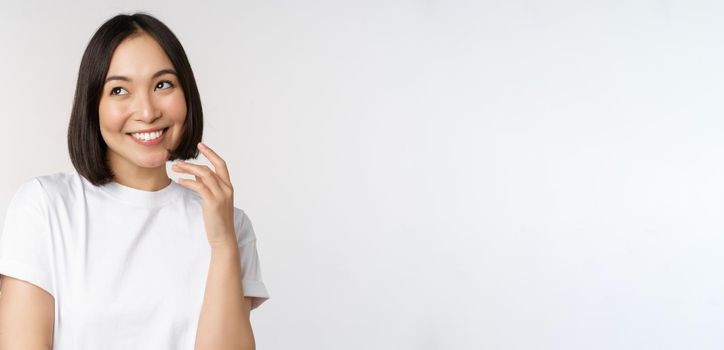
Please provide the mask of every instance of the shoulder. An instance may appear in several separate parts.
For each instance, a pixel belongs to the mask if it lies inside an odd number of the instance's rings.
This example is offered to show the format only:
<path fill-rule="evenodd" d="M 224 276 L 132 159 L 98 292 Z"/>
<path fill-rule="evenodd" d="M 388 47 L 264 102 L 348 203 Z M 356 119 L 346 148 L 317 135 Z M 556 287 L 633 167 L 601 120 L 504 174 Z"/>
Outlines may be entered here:
<path fill-rule="evenodd" d="M 39 181 L 36 177 L 25 179 L 16 189 L 10 199 L 8 206 L 8 215 L 12 214 L 27 214 L 32 211 L 37 212 L 42 212 L 45 206 L 46 197 Z"/>
<path fill-rule="evenodd" d="M 72 174 L 59 172 L 51 174 L 31 177 L 24 180 L 16 189 L 11 199 L 8 208 L 10 214 L 22 216 L 29 216 L 46 215 L 46 210 L 55 202 L 53 198 L 68 192 L 68 183 L 72 181 Z"/>
<path fill-rule="evenodd" d="M 29 181 L 37 181 L 40 187 L 49 200 L 53 201 L 57 199 L 66 199 L 78 196 L 79 193 L 83 191 L 84 187 L 90 185 L 90 182 L 84 179 L 81 175 L 76 172 L 56 172 L 51 174 L 36 176 Z"/>
<path fill-rule="evenodd" d="M 81 175 L 76 172 L 57 172 L 49 174 L 32 177 L 41 183 L 45 187 L 52 189 L 62 189 L 66 188 L 70 186 L 80 185 L 83 180 L 85 180 Z"/>
<path fill-rule="evenodd" d="M 16 188 L 13 199 L 15 200 L 34 199 L 47 198 L 48 194 L 53 194 L 61 192 L 66 192 L 72 187 L 78 185 L 77 179 L 74 179 L 73 173 L 57 172 L 51 174 L 35 176 L 26 179 Z"/>

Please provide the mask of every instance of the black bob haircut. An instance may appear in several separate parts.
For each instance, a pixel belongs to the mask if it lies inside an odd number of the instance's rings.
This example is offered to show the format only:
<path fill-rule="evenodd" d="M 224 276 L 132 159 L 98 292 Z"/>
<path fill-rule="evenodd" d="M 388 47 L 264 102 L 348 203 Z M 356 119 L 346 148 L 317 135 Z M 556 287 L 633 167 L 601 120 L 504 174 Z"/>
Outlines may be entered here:
<path fill-rule="evenodd" d="M 198 157 L 197 144 L 201 141 L 203 130 L 203 113 L 200 97 L 193 73 L 184 50 L 178 39 L 164 23 L 147 13 L 138 12 L 131 15 L 119 14 L 103 23 L 89 41 L 81 60 L 68 130 L 68 145 L 71 161 L 78 173 L 96 186 L 103 185 L 114 180 L 114 175 L 108 164 L 106 156 L 108 146 L 102 138 L 99 123 L 99 104 L 105 80 L 114 50 L 125 38 L 144 33 L 154 38 L 163 49 L 175 68 L 186 102 L 187 112 L 182 133 L 182 138 L 177 148 L 171 151 L 168 161 L 179 159 L 185 160 Z"/>

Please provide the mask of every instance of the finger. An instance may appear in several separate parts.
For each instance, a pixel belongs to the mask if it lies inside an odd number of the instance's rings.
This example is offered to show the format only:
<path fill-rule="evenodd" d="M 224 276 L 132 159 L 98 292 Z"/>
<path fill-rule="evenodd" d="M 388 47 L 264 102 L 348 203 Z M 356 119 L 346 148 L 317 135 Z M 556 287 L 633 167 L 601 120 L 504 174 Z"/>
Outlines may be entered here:
<path fill-rule="evenodd" d="M 205 184 L 201 183 L 201 182 L 190 179 L 183 178 L 179 178 L 178 183 L 183 186 L 187 187 L 193 190 L 199 194 L 203 198 L 207 198 L 213 195 Z"/>
<path fill-rule="evenodd" d="M 206 145 L 200 142 L 199 141 L 198 147 L 201 152 L 213 165 L 215 170 L 219 176 L 221 180 L 231 187 L 231 182 L 227 166 L 225 161 L 214 151 Z"/>
<path fill-rule="evenodd" d="M 204 165 L 201 165 L 179 161 L 174 164 L 173 168 L 177 171 L 194 175 L 196 180 L 206 185 L 214 196 L 218 196 L 223 195 L 222 185 L 216 174 L 211 169 Z"/>
<path fill-rule="evenodd" d="M 224 193 L 219 180 L 214 172 L 205 165 L 200 165 L 180 161 L 173 164 L 173 169 L 179 172 L 195 175 L 197 179 L 201 179 L 201 182 L 206 185 L 214 196 L 218 197 L 222 197 Z"/>

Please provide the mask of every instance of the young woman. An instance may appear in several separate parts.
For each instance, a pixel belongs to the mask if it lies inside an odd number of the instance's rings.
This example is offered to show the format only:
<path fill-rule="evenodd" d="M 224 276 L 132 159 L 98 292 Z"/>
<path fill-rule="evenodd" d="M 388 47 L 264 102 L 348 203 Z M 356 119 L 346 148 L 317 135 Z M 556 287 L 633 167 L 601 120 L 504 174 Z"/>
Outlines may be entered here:
<path fill-rule="evenodd" d="M 0 239 L 0 349 L 255 349 L 255 343 L 249 317 L 251 311 L 269 298 L 261 273 L 254 230 L 246 212 L 233 206 L 233 188 L 226 163 L 216 152 L 200 143 L 203 129 L 202 108 L 195 80 L 183 47 L 168 27 L 149 14 L 117 15 L 102 25 L 91 39 L 82 58 L 68 132 L 68 147 L 75 171 L 34 177 L 22 184 L 10 201 Z M 179 161 L 174 163 L 173 170 L 195 177 L 174 182 L 166 173 L 166 161 L 194 159 L 201 152 L 215 168 Z"/>

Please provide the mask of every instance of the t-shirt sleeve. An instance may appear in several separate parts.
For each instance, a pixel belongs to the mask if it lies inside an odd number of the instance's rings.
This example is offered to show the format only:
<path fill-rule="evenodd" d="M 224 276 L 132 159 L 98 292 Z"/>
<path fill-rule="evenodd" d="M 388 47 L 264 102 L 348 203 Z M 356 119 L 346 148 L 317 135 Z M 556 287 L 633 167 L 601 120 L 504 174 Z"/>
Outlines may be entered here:
<path fill-rule="evenodd" d="M 270 298 L 269 294 L 263 281 L 259 257 L 257 249 L 257 241 L 251 221 L 244 211 L 239 209 L 235 209 L 236 213 L 235 218 L 235 223 L 242 270 L 242 280 L 244 296 L 250 297 L 254 297 L 251 308 L 253 310 Z"/>
<path fill-rule="evenodd" d="M 37 178 L 32 178 L 22 184 L 12 197 L 7 209 L 2 230 L 0 234 L 0 275 L 5 275 L 29 282 L 43 289 L 55 297 L 55 293 L 52 275 L 51 244 L 51 236 L 49 228 L 47 198 L 40 182 Z"/>

